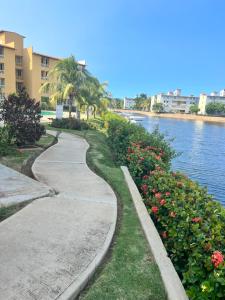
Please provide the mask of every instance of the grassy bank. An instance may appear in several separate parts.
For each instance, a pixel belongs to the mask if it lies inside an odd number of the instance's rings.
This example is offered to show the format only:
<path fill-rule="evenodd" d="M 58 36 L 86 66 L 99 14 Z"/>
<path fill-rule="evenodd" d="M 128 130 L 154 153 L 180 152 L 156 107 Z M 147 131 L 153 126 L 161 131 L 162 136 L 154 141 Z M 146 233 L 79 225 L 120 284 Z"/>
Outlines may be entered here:
<path fill-rule="evenodd" d="M 141 299 L 162 300 L 166 299 L 165 293 L 157 266 L 153 260 L 136 214 L 130 194 L 124 179 L 123 174 L 120 168 L 115 166 L 110 149 L 107 143 L 105 135 L 95 130 L 79 131 L 65 130 L 68 132 L 74 133 L 86 138 L 90 146 L 87 155 L 87 160 L 88 164 L 93 171 L 105 179 L 112 187 L 117 194 L 119 210 L 119 218 L 116 235 L 109 255 L 104 265 L 100 267 L 95 275 L 93 280 L 84 292 L 80 295 L 80 299 L 91 300 L 98 299 Z"/>
<path fill-rule="evenodd" d="M 21 173 L 21 169 L 24 162 L 26 160 L 31 156 L 39 152 L 43 149 L 47 148 L 53 142 L 55 138 L 51 135 L 45 135 L 41 137 L 41 138 L 36 144 L 34 148 L 26 149 L 12 148 L 8 155 L 6 156 L 0 156 L 0 163 L 13 169 Z"/>

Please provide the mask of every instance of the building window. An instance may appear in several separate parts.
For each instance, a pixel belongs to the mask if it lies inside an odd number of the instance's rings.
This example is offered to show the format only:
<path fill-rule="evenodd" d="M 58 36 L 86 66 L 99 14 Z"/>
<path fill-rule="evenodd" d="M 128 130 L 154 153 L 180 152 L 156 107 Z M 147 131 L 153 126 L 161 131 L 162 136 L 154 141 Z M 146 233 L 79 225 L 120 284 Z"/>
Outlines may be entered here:
<path fill-rule="evenodd" d="M 16 82 L 16 91 L 18 92 L 22 90 L 23 86 L 24 85 L 20 82 Z"/>
<path fill-rule="evenodd" d="M 2 63 L 0 63 L 0 74 L 4 74 L 4 64 Z"/>
<path fill-rule="evenodd" d="M 47 57 L 42 56 L 41 59 L 41 65 L 45 67 L 48 67 L 49 65 L 49 58 Z"/>
<path fill-rule="evenodd" d="M 21 66 L 22 64 L 22 56 L 17 56 L 16 55 L 15 60 L 17 66 Z"/>
<path fill-rule="evenodd" d="M 0 46 L 0 57 L 4 57 L 4 47 Z"/>
<path fill-rule="evenodd" d="M 4 100 L 5 94 L 5 93 L 0 92 L 0 102 Z"/>
<path fill-rule="evenodd" d="M 4 78 L 0 78 L 0 88 L 4 88 L 5 86 L 5 79 Z"/>
<path fill-rule="evenodd" d="M 41 71 L 41 79 L 43 80 L 47 80 L 48 78 L 48 71 Z"/>
<path fill-rule="evenodd" d="M 16 69 L 16 79 L 22 79 L 22 70 L 20 69 Z"/>

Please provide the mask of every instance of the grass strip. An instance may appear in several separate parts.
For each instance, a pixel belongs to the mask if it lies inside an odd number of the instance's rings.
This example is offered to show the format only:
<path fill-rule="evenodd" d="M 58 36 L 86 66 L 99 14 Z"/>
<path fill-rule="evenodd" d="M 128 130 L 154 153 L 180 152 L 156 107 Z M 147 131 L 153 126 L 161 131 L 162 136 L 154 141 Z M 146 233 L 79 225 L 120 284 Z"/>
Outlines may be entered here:
<path fill-rule="evenodd" d="M 166 296 L 164 288 L 157 265 L 154 262 L 143 233 L 127 186 L 121 169 L 115 165 L 106 137 L 103 133 L 93 130 L 82 131 L 62 130 L 67 132 L 74 133 L 86 139 L 90 146 L 87 155 L 87 163 L 92 170 L 107 181 L 111 185 L 117 196 L 119 209 L 119 217 L 116 235 L 113 242 L 110 252 L 104 264 L 99 268 L 91 282 L 84 292 L 80 295 L 79 299 L 85 300 L 118 299 L 165 300 Z"/>

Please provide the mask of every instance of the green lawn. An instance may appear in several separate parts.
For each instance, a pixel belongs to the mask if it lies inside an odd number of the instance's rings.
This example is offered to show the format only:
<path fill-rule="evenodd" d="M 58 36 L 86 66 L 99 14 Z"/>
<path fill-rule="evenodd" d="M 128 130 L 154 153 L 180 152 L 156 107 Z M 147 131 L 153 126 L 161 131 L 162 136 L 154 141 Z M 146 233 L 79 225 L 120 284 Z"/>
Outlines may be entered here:
<path fill-rule="evenodd" d="M 10 155 L 0 157 L 0 163 L 9 167 L 15 170 L 20 172 L 23 162 L 27 159 L 32 155 L 38 152 L 40 152 L 41 149 L 39 148 L 46 148 L 54 141 L 54 137 L 50 135 L 45 135 L 41 137 L 41 138 L 36 144 L 37 148 L 29 149 L 21 149 L 21 150 L 12 148 L 12 151 L 8 154 Z"/>
<path fill-rule="evenodd" d="M 87 160 L 90 168 L 107 181 L 112 187 L 117 195 L 119 208 L 119 220 L 116 235 L 109 255 L 105 263 L 99 269 L 95 275 L 93 280 L 84 292 L 81 294 L 79 299 L 86 300 L 117 299 L 166 300 L 165 292 L 157 266 L 153 260 L 143 233 L 130 195 L 122 173 L 121 169 L 114 164 L 111 152 L 107 144 L 106 137 L 103 133 L 98 132 L 94 130 L 82 131 L 65 130 L 79 135 L 85 137 L 90 145 L 87 155 Z"/>

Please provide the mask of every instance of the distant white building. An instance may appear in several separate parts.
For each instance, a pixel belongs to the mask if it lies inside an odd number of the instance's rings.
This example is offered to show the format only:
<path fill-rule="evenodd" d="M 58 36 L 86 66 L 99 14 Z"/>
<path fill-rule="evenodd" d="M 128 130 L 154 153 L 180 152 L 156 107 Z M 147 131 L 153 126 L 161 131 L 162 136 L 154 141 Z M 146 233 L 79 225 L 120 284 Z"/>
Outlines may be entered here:
<path fill-rule="evenodd" d="M 129 98 L 125 97 L 124 100 L 124 109 L 133 109 L 135 104 L 135 100 L 133 98 Z"/>
<path fill-rule="evenodd" d="M 190 110 L 190 106 L 195 104 L 198 105 L 199 99 L 199 97 L 196 97 L 192 95 L 190 96 L 185 96 L 181 95 L 181 89 L 176 89 L 175 91 L 171 91 L 166 94 L 165 93 L 161 93 L 151 97 L 151 111 L 153 111 L 153 105 L 157 103 L 161 103 L 163 105 L 164 109 L 165 112 L 180 113 L 189 113 Z"/>
<path fill-rule="evenodd" d="M 205 93 L 200 94 L 199 105 L 199 114 L 206 114 L 206 105 L 211 102 L 216 103 L 216 102 L 225 104 L 225 89 L 221 90 L 220 93 L 214 92 L 213 91 L 210 95 L 204 94 Z"/>

